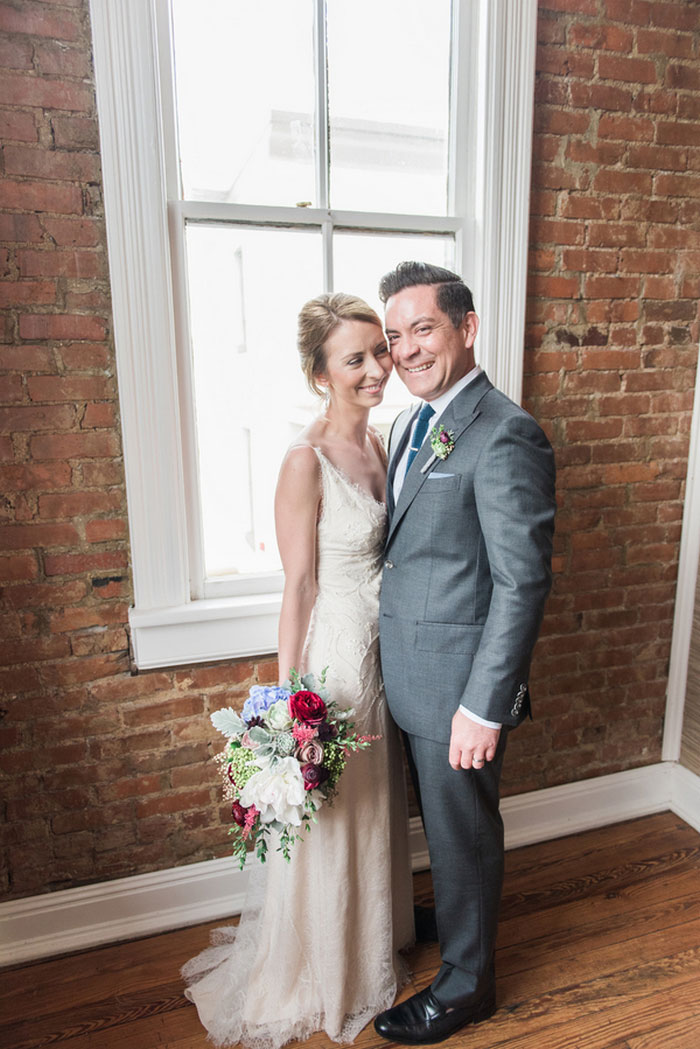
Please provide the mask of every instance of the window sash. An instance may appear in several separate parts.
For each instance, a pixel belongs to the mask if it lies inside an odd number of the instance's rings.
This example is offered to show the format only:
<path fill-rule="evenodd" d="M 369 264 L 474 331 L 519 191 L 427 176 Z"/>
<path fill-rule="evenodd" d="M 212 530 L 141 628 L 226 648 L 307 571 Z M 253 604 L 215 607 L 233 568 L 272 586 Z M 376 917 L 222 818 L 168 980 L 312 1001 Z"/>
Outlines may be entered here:
<path fill-rule="evenodd" d="M 168 9 L 164 0 L 90 0 L 118 377 L 120 396 L 135 600 L 130 616 L 134 662 L 142 669 L 274 652 L 281 593 L 273 588 L 232 596 L 191 599 L 191 552 L 195 546 L 186 479 L 193 476 L 192 454 L 184 435 L 192 430 L 192 400 L 182 354 L 176 352 L 176 332 L 184 325 L 182 297 L 172 295 L 182 278 L 181 232 L 187 219 L 321 226 L 329 245 L 334 228 L 455 233 L 459 267 L 475 276 L 472 282 L 481 309 L 480 360 L 498 386 L 518 401 L 521 388 L 537 0 L 525 0 L 514 7 L 505 0 L 456 0 L 454 45 L 463 56 L 462 75 L 454 71 L 450 162 L 451 210 L 457 218 L 337 212 L 326 209 L 266 208 L 181 201 L 173 190 L 173 129 L 171 70 L 156 63 L 158 34 L 167 29 Z M 331 281 L 329 249 L 325 279 Z"/>

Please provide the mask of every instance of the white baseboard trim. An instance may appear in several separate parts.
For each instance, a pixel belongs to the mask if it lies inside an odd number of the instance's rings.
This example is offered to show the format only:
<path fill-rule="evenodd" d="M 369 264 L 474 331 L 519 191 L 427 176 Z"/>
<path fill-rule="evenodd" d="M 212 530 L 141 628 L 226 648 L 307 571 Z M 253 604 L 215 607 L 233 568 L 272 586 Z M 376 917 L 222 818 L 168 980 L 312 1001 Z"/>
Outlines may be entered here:
<path fill-rule="evenodd" d="M 239 912 L 245 896 L 250 864 L 240 873 L 228 857 L 28 898 L 0 904 L 0 966 L 7 966 L 199 923 L 232 916 Z M 700 832 L 700 778 L 679 765 L 669 762 L 505 798 L 502 803 L 507 848 L 514 848 L 669 809 Z M 429 867 L 428 852 L 419 819 L 411 820 L 410 837 L 413 870 Z"/>

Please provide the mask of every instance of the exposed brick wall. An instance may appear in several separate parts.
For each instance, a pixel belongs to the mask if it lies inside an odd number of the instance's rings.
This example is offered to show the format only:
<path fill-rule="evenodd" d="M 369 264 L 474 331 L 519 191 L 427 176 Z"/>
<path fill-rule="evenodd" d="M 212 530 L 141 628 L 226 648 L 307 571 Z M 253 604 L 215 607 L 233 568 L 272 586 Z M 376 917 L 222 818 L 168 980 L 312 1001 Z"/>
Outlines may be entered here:
<path fill-rule="evenodd" d="M 0 133 L 3 143 L 0 189 L 0 387 L 0 467 L 4 496 L 0 526 L 0 627 L 4 638 L 0 686 L 7 715 L 0 724 L 4 770 L 5 893 L 20 896 L 204 859 L 227 852 L 215 771 L 208 759 L 216 744 L 207 713 L 277 675 L 273 659 L 130 675 L 125 617 L 131 598 L 124 484 L 86 0 L 0 2 Z M 540 0 L 531 269 L 525 392 L 529 408 L 543 421 L 558 451 L 561 506 L 557 543 L 557 579 L 533 675 L 537 720 L 513 735 L 506 788 L 511 793 L 648 763 L 659 756 L 696 347 L 700 266 L 698 5 L 684 0 Z"/>
<path fill-rule="evenodd" d="M 700 282 L 700 4 L 689 0 L 540 0 L 539 16 L 525 399 L 554 442 L 559 468 L 556 579 L 534 668 L 536 724 L 513 738 L 507 774 L 509 785 L 523 790 L 660 761 L 685 477 L 697 353 Z"/>

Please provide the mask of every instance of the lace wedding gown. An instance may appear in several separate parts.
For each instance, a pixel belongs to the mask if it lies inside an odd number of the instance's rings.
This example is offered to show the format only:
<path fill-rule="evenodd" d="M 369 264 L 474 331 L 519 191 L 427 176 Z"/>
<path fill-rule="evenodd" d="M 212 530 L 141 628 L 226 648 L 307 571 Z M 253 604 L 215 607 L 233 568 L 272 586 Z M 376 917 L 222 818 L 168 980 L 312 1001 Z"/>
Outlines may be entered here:
<path fill-rule="evenodd" d="M 389 1007 L 407 976 L 398 951 L 413 941 L 412 889 L 407 838 L 407 813 L 398 733 L 388 717 L 380 676 L 378 645 L 378 602 L 386 508 L 350 481 L 316 448 L 321 467 L 323 496 L 318 532 L 318 593 L 307 640 L 305 668 L 318 674 L 328 665 L 327 687 L 341 706 L 354 708 L 356 728 L 361 734 L 382 735 L 368 750 L 351 755 L 332 806 L 323 806 L 309 834 L 293 847 L 289 864 L 271 847 L 265 864 L 254 869 L 239 926 L 214 931 L 211 947 L 185 965 L 183 975 L 189 985 L 185 993 L 194 1003 L 215 1045 L 243 1044 L 258 1049 L 275 1049 L 292 1039 L 303 1039 L 322 1029 L 335 1042 L 350 1042 L 377 1013 Z"/>

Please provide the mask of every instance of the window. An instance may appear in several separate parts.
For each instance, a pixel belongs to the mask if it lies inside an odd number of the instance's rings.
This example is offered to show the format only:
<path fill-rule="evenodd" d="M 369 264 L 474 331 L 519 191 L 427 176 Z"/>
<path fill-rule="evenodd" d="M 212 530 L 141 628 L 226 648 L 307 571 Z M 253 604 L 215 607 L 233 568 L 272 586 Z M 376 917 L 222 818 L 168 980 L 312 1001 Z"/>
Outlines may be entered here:
<path fill-rule="evenodd" d="M 315 410 L 299 371 L 295 345 L 296 315 L 301 304 L 321 290 L 350 289 L 377 306 L 376 281 L 402 258 L 420 257 L 460 270 L 473 288 L 482 320 L 479 357 L 501 388 L 518 397 L 521 361 L 536 2 L 528 0 L 515 12 L 500 0 L 269 0 L 254 5 L 234 0 L 91 0 L 135 590 L 131 622 L 136 665 L 147 667 L 275 651 L 281 582 L 271 505 L 283 450 Z M 374 422 L 388 424 L 407 398 L 396 380 Z"/>

